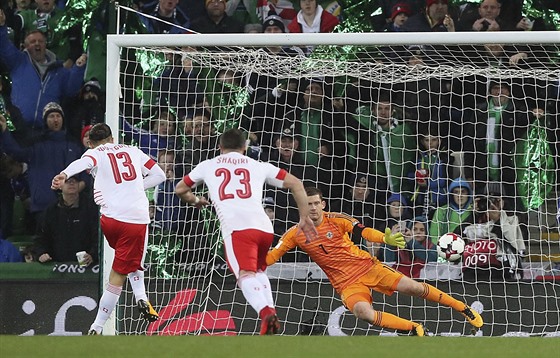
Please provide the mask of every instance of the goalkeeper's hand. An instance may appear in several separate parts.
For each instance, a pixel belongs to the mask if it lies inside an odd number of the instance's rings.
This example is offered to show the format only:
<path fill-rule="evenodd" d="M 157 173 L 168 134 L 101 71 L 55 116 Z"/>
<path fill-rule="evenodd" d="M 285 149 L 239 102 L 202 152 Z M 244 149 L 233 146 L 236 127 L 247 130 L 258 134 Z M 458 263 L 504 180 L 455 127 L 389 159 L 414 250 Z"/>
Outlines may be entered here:
<path fill-rule="evenodd" d="M 384 237 L 383 242 L 389 245 L 398 247 L 399 248 L 404 248 L 406 243 L 406 242 L 401 232 L 394 234 L 392 234 L 390 228 L 386 228 Z"/>

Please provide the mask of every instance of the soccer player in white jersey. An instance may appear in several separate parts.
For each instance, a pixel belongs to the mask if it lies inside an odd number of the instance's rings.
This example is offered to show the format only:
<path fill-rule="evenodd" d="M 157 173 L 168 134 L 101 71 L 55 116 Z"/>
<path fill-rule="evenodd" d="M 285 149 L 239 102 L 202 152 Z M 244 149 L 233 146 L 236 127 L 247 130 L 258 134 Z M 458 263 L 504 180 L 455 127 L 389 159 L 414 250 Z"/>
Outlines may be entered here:
<path fill-rule="evenodd" d="M 105 323 L 117 304 L 123 285 L 128 277 L 136 299 L 138 308 L 145 319 L 151 322 L 157 320 L 158 314 L 149 302 L 145 291 L 143 265 L 147 241 L 147 227 L 149 223 L 149 204 L 144 190 L 156 186 L 165 180 L 165 174 L 156 162 L 136 147 L 120 144 L 114 144 L 110 127 L 102 123 L 93 126 L 90 131 L 89 142 L 89 149 L 77 160 L 73 162 L 52 180 L 52 189 L 60 189 L 67 178 L 88 169 L 94 179 L 94 200 L 100 207 L 102 230 L 109 244 L 116 251 L 109 278 L 109 283 L 100 300 L 96 318 L 89 331 L 90 335 L 100 334 Z"/>
<path fill-rule="evenodd" d="M 266 256 L 273 240 L 273 226 L 262 206 L 263 188 L 265 183 L 290 189 L 296 201 L 300 216 L 298 227 L 309 240 L 315 239 L 317 233 L 311 220 L 308 216 L 309 212 L 304 186 L 300 180 L 286 171 L 271 164 L 256 161 L 244 155 L 246 147 L 244 134 L 238 129 L 229 129 L 221 135 L 219 143 L 221 155 L 200 163 L 177 184 L 176 193 L 182 200 L 199 208 L 210 203 L 206 198 L 197 196 L 191 191 L 192 187 L 204 182 L 208 189 L 209 197 L 213 204 L 220 222 L 228 266 L 236 276 L 238 285 L 247 301 L 259 315 L 261 322 L 260 335 L 278 334 L 280 326 L 276 312 L 269 280 L 265 272 L 266 266 Z"/>

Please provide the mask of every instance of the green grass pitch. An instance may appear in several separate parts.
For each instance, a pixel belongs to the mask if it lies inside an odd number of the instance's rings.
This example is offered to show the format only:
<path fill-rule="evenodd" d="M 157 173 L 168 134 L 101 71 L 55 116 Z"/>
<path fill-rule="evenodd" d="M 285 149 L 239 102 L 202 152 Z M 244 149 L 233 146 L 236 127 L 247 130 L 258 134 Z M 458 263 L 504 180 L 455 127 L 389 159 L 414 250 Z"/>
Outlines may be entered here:
<path fill-rule="evenodd" d="M 172 337 L 156 336 L 99 336 L 61 337 L 39 336 L 29 337 L 7 336 L 0 336 L 0 357 L 101 357 L 105 358 L 114 357 L 144 357 L 157 358 L 161 357 L 230 358 L 246 358 L 251 357 L 268 358 L 283 357 L 327 358 L 388 357 L 392 358 L 409 357 L 422 358 L 447 357 L 506 358 L 524 357 L 554 357 L 560 349 L 560 338 L 466 337 L 384 337 L 375 336 L 365 337 L 338 337 L 276 336 L 272 337 L 248 336 L 219 337 L 197 336 L 176 336 Z"/>

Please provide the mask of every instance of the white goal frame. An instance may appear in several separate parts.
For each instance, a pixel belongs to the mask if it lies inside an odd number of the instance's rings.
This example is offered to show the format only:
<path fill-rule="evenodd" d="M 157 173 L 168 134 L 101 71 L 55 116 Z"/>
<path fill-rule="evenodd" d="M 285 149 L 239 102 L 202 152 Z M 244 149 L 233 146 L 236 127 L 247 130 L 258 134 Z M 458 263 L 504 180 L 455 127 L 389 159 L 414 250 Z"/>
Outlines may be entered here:
<path fill-rule="evenodd" d="M 262 46 L 285 45 L 293 46 L 312 45 L 335 45 L 339 46 L 352 45 L 421 45 L 426 44 L 459 45 L 465 44 L 478 45 L 491 43 L 508 44 L 560 44 L 560 31 L 545 31 L 541 32 L 487 32 L 478 33 L 468 32 L 446 33 L 332 33 L 324 34 L 194 34 L 186 35 L 128 34 L 107 36 L 107 77 L 106 100 L 106 122 L 115 134 L 119 131 L 119 102 L 121 97 L 121 87 L 119 82 L 121 61 L 120 57 L 121 47 L 148 47 L 152 46 L 163 47 L 171 46 L 175 47 L 184 46 Z M 107 285 L 114 253 L 105 240 L 102 256 L 102 288 Z M 116 331 L 116 316 L 114 311 L 103 330 L 104 335 L 114 335 Z M 123 140 L 120 136 L 115 135 L 117 141 Z M 557 75 L 560 79 L 560 68 Z"/>

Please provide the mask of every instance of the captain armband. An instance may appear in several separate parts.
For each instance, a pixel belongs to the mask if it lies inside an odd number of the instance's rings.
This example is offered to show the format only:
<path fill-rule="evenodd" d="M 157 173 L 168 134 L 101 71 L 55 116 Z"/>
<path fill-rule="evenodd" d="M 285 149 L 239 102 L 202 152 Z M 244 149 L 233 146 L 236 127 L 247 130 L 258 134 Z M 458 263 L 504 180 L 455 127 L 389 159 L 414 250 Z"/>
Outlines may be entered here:
<path fill-rule="evenodd" d="M 362 224 L 358 222 L 354 224 L 352 231 L 352 237 L 354 242 L 359 242 L 355 240 L 361 240 L 362 238 L 362 233 L 363 231 L 366 227 Z"/>

